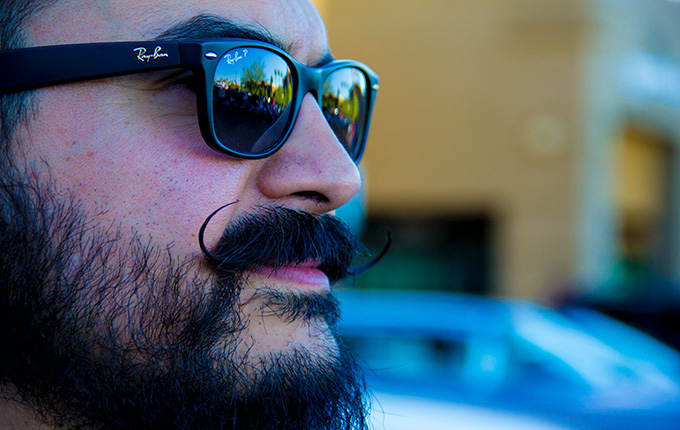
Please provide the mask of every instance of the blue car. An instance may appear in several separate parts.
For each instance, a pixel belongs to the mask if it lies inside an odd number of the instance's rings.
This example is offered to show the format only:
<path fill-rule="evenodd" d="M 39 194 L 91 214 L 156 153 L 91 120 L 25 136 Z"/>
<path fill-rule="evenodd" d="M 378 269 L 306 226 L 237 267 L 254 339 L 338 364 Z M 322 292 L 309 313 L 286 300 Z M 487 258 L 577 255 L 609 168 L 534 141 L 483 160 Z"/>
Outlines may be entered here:
<path fill-rule="evenodd" d="M 353 351 L 366 370 L 370 387 L 382 395 L 425 399 L 458 407 L 462 405 L 489 410 L 496 414 L 513 414 L 572 429 L 635 430 L 675 430 L 680 428 L 680 353 L 629 326 L 586 308 L 567 307 L 556 310 L 525 300 L 506 300 L 462 294 L 342 290 L 337 292 L 343 307 L 343 318 L 340 328 L 344 341 Z"/>

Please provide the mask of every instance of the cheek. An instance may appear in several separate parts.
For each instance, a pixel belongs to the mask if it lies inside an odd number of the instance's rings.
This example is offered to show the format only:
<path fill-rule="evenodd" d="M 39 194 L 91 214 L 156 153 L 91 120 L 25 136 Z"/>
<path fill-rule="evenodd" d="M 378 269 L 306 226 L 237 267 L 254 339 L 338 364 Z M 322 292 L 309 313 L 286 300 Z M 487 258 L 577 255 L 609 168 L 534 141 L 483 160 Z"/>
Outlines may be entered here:
<path fill-rule="evenodd" d="M 200 225 L 211 212 L 223 204 L 242 198 L 247 186 L 250 172 L 248 164 L 216 154 L 205 145 L 196 124 L 195 107 L 188 113 L 171 106 L 189 106 L 173 97 L 174 105 L 163 99 L 172 94 L 161 94 L 143 103 L 126 98 L 123 91 L 78 91 L 55 88 L 42 95 L 41 111 L 32 125 L 29 158 L 35 162 L 34 173 L 44 179 L 54 179 L 59 189 L 70 192 L 80 200 L 88 213 L 97 217 L 97 221 L 106 226 L 122 225 L 150 235 L 160 243 L 171 244 L 185 253 L 197 252 L 196 237 Z"/>

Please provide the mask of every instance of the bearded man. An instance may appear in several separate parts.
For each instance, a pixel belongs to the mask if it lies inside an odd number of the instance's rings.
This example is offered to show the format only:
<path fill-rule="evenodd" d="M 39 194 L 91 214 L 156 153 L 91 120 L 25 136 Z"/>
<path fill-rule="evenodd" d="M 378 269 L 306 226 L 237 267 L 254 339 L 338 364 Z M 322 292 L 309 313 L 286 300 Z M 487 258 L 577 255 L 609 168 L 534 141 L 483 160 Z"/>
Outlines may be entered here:
<path fill-rule="evenodd" d="M 0 238 L 2 242 L 0 286 L 0 428 L 5 429 L 230 429 L 365 429 L 366 403 L 363 377 L 340 344 L 334 329 L 339 312 L 329 284 L 348 276 L 360 245 L 333 213 L 361 187 L 357 163 L 363 151 L 379 78 L 359 62 L 334 60 L 330 54 L 324 26 L 314 7 L 305 0 L 4 0 L 0 6 Z"/>

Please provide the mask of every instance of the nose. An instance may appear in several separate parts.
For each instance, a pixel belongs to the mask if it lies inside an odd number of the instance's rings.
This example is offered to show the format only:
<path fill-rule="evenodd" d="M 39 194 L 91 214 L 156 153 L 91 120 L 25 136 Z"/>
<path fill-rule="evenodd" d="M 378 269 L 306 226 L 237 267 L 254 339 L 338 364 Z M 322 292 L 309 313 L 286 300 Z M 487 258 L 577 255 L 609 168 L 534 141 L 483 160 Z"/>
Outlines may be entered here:
<path fill-rule="evenodd" d="M 361 183 L 359 170 L 328 125 L 315 99 L 311 94 L 307 94 L 303 101 L 294 127 L 286 142 L 276 153 L 265 159 L 257 175 L 256 184 L 260 191 L 267 199 L 283 206 L 310 211 L 318 214 L 329 212 L 347 203 L 359 190 Z"/>

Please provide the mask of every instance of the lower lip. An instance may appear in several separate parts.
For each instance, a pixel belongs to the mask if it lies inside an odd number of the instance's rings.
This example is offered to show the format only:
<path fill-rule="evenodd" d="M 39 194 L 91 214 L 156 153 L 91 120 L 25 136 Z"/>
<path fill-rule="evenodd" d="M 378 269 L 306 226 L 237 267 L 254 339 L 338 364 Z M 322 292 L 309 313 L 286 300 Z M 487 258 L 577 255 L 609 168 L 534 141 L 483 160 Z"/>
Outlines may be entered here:
<path fill-rule="evenodd" d="M 269 282 L 274 282 L 286 285 L 293 284 L 302 286 L 306 289 L 319 290 L 328 290 L 330 287 L 328 277 L 320 269 L 309 267 L 303 267 L 285 266 L 280 268 L 264 267 L 255 271 L 255 273 L 266 278 Z"/>

